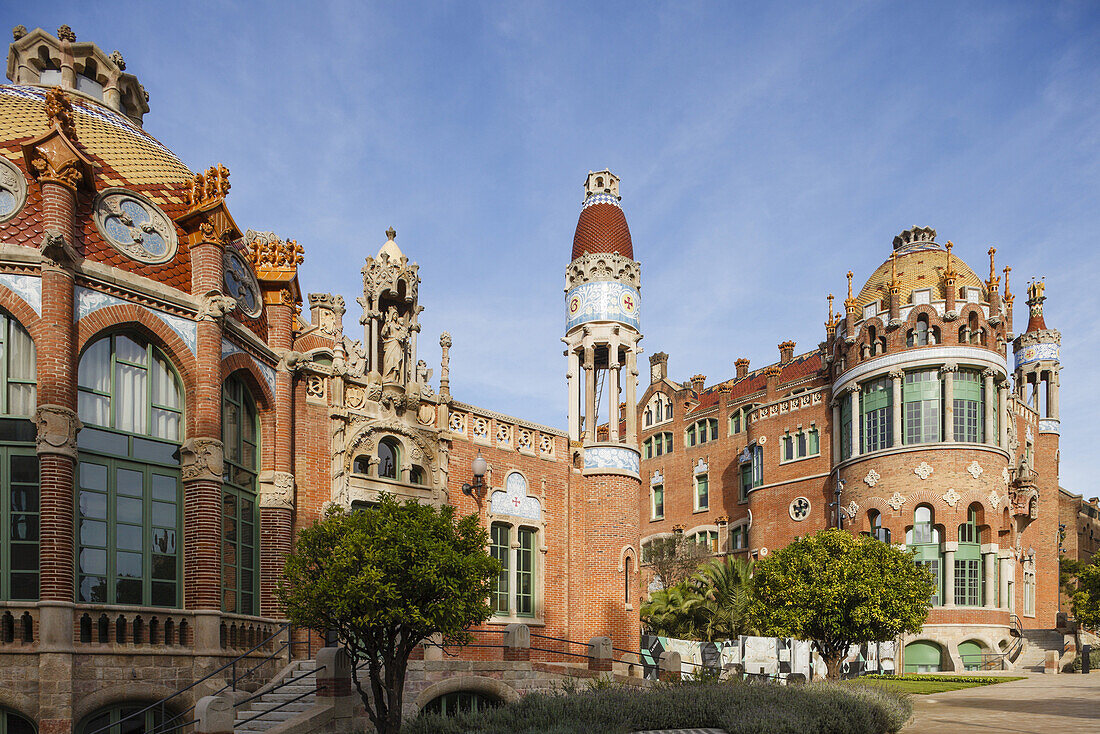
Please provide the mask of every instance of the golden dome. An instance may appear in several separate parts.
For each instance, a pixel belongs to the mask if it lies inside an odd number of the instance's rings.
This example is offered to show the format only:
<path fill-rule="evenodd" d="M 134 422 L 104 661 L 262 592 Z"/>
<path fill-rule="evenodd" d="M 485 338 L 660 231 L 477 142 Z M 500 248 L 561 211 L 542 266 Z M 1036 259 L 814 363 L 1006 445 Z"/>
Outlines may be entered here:
<path fill-rule="evenodd" d="M 899 303 L 903 306 L 909 303 L 912 291 L 931 288 L 933 301 L 946 299 L 944 274 L 948 266 L 948 251 L 934 241 L 936 233 L 933 229 L 913 227 L 894 239 L 895 256 L 887 260 L 874 271 L 856 298 L 856 305 L 859 310 L 870 303 L 881 300 L 888 306 L 892 266 L 899 283 Z M 982 289 L 982 300 L 989 300 L 985 285 L 969 266 L 953 252 L 950 257 L 951 267 L 956 273 L 955 288 L 976 287 Z"/>

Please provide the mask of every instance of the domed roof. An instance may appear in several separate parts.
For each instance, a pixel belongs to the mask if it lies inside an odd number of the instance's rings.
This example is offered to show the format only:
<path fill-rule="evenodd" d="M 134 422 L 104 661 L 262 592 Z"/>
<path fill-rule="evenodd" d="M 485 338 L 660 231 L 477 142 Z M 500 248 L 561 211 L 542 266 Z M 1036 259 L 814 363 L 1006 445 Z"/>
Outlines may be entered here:
<path fill-rule="evenodd" d="M 894 258 L 889 258 L 874 271 L 856 298 L 857 309 L 879 300 L 888 300 L 892 267 L 900 284 L 899 298 L 902 305 L 909 303 L 912 291 L 932 288 L 932 300 L 942 300 L 946 298 L 943 274 L 948 266 L 948 251 L 934 240 L 936 233 L 934 229 L 914 227 L 894 239 Z M 969 287 L 981 287 L 983 300 L 988 298 L 985 285 L 969 266 L 953 252 L 950 259 L 952 269 L 957 273 L 956 288 Z"/>
<path fill-rule="evenodd" d="M 575 231 L 572 252 L 572 261 L 587 253 L 616 253 L 634 260 L 632 242 L 626 219 L 616 196 L 609 193 L 594 193 L 586 197 Z"/>
<path fill-rule="evenodd" d="M 169 149 L 125 116 L 91 99 L 65 90 L 72 105 L 77 144 L 94 165 L 95 184 L 98 191 L 116 187 L 146 196 L 172 220 L 186 209 L 184 194 L 195 175 Z M 47 87 L 3 84 L 0 88 L 0 154 L 27 175 L 21 143 L 46 133 L 50 128 L 45 101 Z M 190 263 L 186 248 L 181 245 L 172 260 L 158 264 L 146 264 L 130 259 L 102 239 L 96 229 L 93 216 L 87 215 L 92 203 L 82 198 L 78 205 L 82 211 L 82 252 L 85 257 L 145 276 L 185 291 L 190 291 Z M 43 233 L 41 199 L 37 186 L 30 186 L 24 209 L 0 228 L 4 241 L 30 246 L 38 246 Z"/>

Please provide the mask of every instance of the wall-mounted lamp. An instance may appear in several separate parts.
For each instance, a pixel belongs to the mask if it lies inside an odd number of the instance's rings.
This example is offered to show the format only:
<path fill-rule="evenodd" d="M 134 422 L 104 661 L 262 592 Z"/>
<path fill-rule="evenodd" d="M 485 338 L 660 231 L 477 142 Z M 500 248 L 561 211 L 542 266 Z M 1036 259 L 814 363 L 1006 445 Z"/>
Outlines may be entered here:
<path fill-rule="evenodd" d="M 481 455 L 480 449 L 477 455 L 471 464 L 471 468 L 473 476 L 473 483 L 464 483 L 461 488 L 463 493 L 468 496 L 477 496 L 479 499 L 484 490 L 484 484 L 483 479 L 487 469 L 487 462 Z"/>

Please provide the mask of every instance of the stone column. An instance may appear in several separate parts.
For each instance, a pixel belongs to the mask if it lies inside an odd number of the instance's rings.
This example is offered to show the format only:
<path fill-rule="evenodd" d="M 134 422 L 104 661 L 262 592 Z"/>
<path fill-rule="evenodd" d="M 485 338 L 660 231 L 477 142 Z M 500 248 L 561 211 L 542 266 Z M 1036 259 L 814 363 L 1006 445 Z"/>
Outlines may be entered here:
<path fill-rule="evenodd" d="M 1051 370 L 1047 386 L 1048 391 L 1047 408 L 1048 417 L 1055 420 L 1060 420 L 1059 399 L 1060 377 L 1060 367 L 1056 367 Z"/>
<path fill-rule="evenodd" d="M 585 432 L 587 441 L 596 441 L 596 372 L 594 364 L 594 349 L 590 340 L 586 339 L 584 346 L 585 392 Z"/>
<path fill-rule="evenodd" d="M 892 425 L 892 447 L 897 447 L 903 445 L 904 441 L 903 430 L 903 404 L 902 391 L 904 375 L 904 371 L 896 370 L 889 373 L 891 379 L 892 389 L 892 405 L 891 409 Z"/>
<path fill-rule="evenodd" d="M 1011 549 L 999 550 L 997 555 L 1000 566 L 999 593 L 999 607 L 1011 611 L 1013 607 L 1009 595 L 1009 584 L 1012 579 L 1013 573 L 1011 553 Z"/>
<path fill-rule="evenodd" d="M 944 584 L 942 596 L 944 607 L 955 607 L 954 598 L 955 583 L 954 566 L 954 558 L 958 543 L 950 541 L 943 543 L 944 573 L 943 572 Z"/>
<path fill-rule="evenodd" d="M 985 581 L 984 608 L 997 608 L 997 598 L 995 565 L 998 548 L 998 544 L 984 544 L 981 548 Z"/>
<path fill-rule="evenodd" d="M 941 374 L 944 385 L 944 406 L 943 413 L 944 427 L 943 434 L 944 440 L 951 441 L 955 441 L 954 431 L 953 410 L 953 377 L 954 373 L 957 369 L 957 365 L 951 363 L 947 363 L 941 369 Z"/>
<path fill-rule="evenodd" d="M 619 395 L 620 365 L 616 362 L 612 362 L 610 367 L 608 376 L 609 400 L 608 440 L 612 442 L 617 442 L 619 438 Z"/>
<path fill-rule="evenodd" d="M 575 349 L 571 348 L 567 351 L 568 361 L 567 377 L 569 402 L 568 419 L 569 436 L 570 441 L 579 441 L 580 409 L 580 360 Z"/>
<path fill-rule="evenodd" d="M 847 388 L 850 395 L 852 420 L 851 427 L 851 457 L 854 458 L 860 456 L 860 442 L 861 426 L 860 403 L 860 387 L 857 385 L 853 385 Z"/>
<path fill-rule="evenodd" d="M 996 409 L 996 396 L 994 390 L 994 369 L 987 369 L 982 372 L 984 393 L 983 408 L 985 413 L 984 418 L 984 436 L 983 443 L 994 444 L 996 440 L 994 433 L 994 412 Z"/>
<path fill-rule="evenodd" d="M 1000 437 L 999 442 L 1001 448 L 1007 451 L 1009 447 L 1009 422 L 1012 416 L 1009 414 L 1008 387 L 1008 382 L 1006 378 L 998 387 L 998 393 L 999 403 L 998 407 L 1000 419 L 999 426 Z"/>
<path fill-rule="evenodd" d="M 631 344 L 626 356 L 625 398 L 626 406 L 626 442 L 632 446 L 637 446 L 638 441 L 637 426 L 637 409 L 636 388 L 638 373 L 635 350 L 637 344 Z"/>

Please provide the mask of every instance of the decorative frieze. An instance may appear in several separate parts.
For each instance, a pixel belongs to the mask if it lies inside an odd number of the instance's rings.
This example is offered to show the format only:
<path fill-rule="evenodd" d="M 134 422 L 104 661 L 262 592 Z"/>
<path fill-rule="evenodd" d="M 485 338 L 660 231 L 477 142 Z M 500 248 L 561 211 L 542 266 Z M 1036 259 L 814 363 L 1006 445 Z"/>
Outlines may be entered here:
<path fill-rule="evenodd" d="M 825 393 L 821 390 L 801 394 L 767 405 L 761 406 L 751 411 L 749 415 L 750 422 L 793 412 L 810 407 L 819 405 L 822 401 Z"/>
<path fill-rule="evenodd" d="M 82 425 L 75 411 L 59 405 L 44 404 L 37 407 L 35 414 L 35 421 L 37 428 L 37 454 L 42 455 L 58 455 L 76 459 L 77 453 L 76 436 Z"/>

